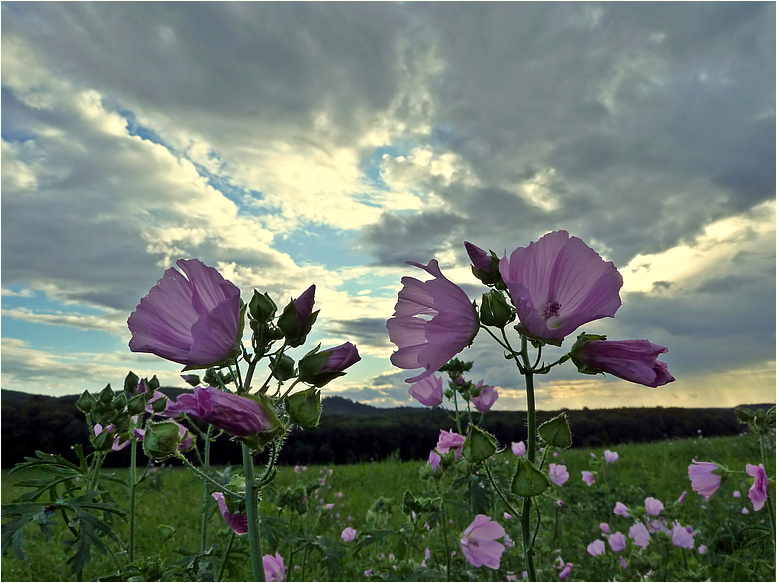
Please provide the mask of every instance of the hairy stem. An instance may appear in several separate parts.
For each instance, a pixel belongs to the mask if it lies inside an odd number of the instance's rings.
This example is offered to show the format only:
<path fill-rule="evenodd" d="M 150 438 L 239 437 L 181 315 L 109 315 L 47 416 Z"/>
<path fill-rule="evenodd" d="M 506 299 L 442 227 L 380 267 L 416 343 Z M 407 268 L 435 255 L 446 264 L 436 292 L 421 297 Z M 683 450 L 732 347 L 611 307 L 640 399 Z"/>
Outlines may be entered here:
<path fill-rule="evenodd" d="M 263 582 L 265 581 L 261 543 L 259 528 L 258 503 L 258 490 L 255 477 L 253 459 L 249 448 L 244 444 L 242 445 L 243 455 L 244 476 L 246 483 L 246 491 L 245 498 L 248 526 L 249 551 L 253 576 L 253 580 Z"/>

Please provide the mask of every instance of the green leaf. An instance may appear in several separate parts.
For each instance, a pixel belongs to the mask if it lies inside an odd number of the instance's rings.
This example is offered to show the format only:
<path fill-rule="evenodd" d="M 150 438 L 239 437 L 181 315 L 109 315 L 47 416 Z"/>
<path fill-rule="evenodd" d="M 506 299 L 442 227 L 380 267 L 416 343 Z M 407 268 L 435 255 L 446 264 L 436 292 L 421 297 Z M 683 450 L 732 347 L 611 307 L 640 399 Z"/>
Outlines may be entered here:
<path fill-rule="evenodd" d="M 526 497 L 532 497 L 540 495 L 549 488 L 549 483 L 547 477 L 530 462 L 524 459 L 519 459 L 511 488 L 512 493 L 517 496 Z"/>

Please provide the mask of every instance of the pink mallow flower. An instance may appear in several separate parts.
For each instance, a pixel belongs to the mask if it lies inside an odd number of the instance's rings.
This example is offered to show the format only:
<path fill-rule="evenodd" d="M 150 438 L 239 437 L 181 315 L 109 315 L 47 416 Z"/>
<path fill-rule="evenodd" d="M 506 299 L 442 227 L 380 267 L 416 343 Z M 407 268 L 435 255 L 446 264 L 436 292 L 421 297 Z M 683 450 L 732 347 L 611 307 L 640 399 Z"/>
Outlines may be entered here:
<path fill-rule="evenodd" d="M 391 355 L 391 362 L 400 369 L 425 369 L 419 374 L 405 381 L 416 382 L 430 376 L 471 343 L 479 329 L 479 320 L 474 307 L 463 290 L 443 276 L 437 261 L 432 259 L 427 266 L 412 262 L 407 263 L 425 270 L 436 279 L 423 282 L 411 277 L 402 277 L 403 289 L 399 292 L 394 314 L 386 323 L 390 339 L 399 349 Z M 423 319 L 418 315 L 431 316 L 431 320 Z"/>
<path fill-rule="evenodd" d="M 595 482 L 595 476 L 592 472 L 588 471 L 582 471 L 582 480 L 589 486 L 593 485 Z"/>
<path fill-rule="evenodd" d="M 613 551 L 618 552 L 625 550 L 626 546 L 626 540 L 625 536 L 620 532 L 616 532 L 610 536 L 608 541 Z"/>
<path fill-rule="evenodd" d="M 762 509 L 767 499 L 768 479 L 762 463 L 757 466 L 746 464 L 746 470 L 747 474 L 754 478 L 754 482 L 749 491 L 748 496 L 752 503 L 755 511 Z"/>
<path fill-rule="evenodd" d="M 231 513 L 227 505 L 224 494 L 221 491 L 212 493 L 213 498 L 217 501 L 219 508 L 221 514 L 228 526 L 238 535 L 242 535 L 248 533 L 248 521 L 246 513 Z"/>
<path fill-rule="evenodd" d="M 606 548 L 605 543 L 601 539 L 597 539 L 589 544 L 587 547 L 587 552 L 592 556 L 596 556 L 600 555 L 604 553 Z"/>
<path fill-rule="evenodd" d="M 213 387 L 196 387 L 193 394 L 183 394 L 179 396 L 175 404 L 169 403 L 165 413 L 171 416 L 183 413 L 187 413 L 206 421 L 215 427 L 237 437 L 243 437 L 274 429 L 279 423 L 274 413 L 269 412 L 267 408 L 254 399 L 222 391 Z"/>
<path fill-rule="evenodd" d="M 715 463 L 709 462 L 698 462 L 693 458 L 692 464 L 688 466 L 688 473 L 692 483 L 692 489 L 707 499 L 715 492 L 722 482 L 722 476 L 712 473 L 719 468 Z"/>
<path fill-rule="evenodd" d="M 592 249 L 577 237 L 570 237 L 567 231 L 561 230 L 549 233 L 527 247 L 518 248 L 507 258 L 506 253 L 499 265 L 499 270 L 516 307 L 522 331 L 535 338 L 558 342 L 584 324 L 601 318 L 613 316 L 622 303 L 618 293 L 624 280 L 612 262 L 606 262 Z"/>
<path fill-rule="evenodd" d="M 504 528 L 496 522 L 491 520 L 488 516 L 480 514 L 475 519 L 463 533 L 460 541 L 463 554 L 469 563 L 475 567 L 485 566 L 495 570 L 499 568 L 501 556 L 505 549 L 504 545 L 495 540 L 505 535 Z"/>
<path fill-rule="evenodd" d="M 610 528 L 608 524 L 606 523 L 600 523 L 600 527 L 601 531 L 605 534 L 610 534 Z"/>
<path fill-rule="evenodd" d="M 664 507 L 663 502 L 651 497 L 645 498 L 645 510 L 647 514 L 653 516 L 657 516 L 661 511 Z"/>
<path fill-rule="evenodd" d="M 619 457 L 617 452 L 613 452 L 609 450 L 605 450 L 603 454 L 604 458 L 607 463 L 613 463 L 618 460 Z"/>
<path fill-rule="evenodd" d="M 443 398 L 443 387 L 442 378 L 432 375 L 421 380 L 413 384 L 408 391 L 410 395 L 422 404 L 426 406 L 433 407 L 440 405 Z"/>
<path fill-rule="evenodd" d="M 283 582 L 285 579 L 285 568 L 283 559 L 280 554 L 276 552 L 275 556 L 269 555 L 263 555 L 263 565 L 265 573 L 266 582 Z"/>
<path fill-rule="evenodd" d="M 482 386 L 483 381 L 481 380 L 476 384 L 476 388 L 481 388 L 480 395 L 472 398 L 472 402 L 476 409 L 481 412 L 485 412 L 490 410 L 498 398 L 498 392 L 491 386 Z"/>
<path fill-rule="evenodd" d="M 619 341 L 595 340 L 583 344 L 570 352 L 571 359 L 581 372 L 588 374 L 607 373 L 622 379 L 654 388 L 675 381 L 674 377 L 670 374 L 666 363 L 657 360 L 658 355 L 667 352 L 667 348 L 650 342 L 646 340 L 631 340 Z"/>
<path fill-rule="evenodd" d="M 441 454 L 446 453 L 452 449 L 454 450 L 456 459 L 460 459 L 463 445 L 465 438 L 462 436 L 452 431 L 441 430 L 436 449 Z"/>
<path fill-rule="evenodd" d="M 207 366 L 225 361 L 239 352 L 240 290 L 235 285 L 224 279 L 216 269 L 207 266 L 197 259 L 186 260 L 180 259 L 176 263 L 183 272 L 170 268 L 143 299 L 129 317 L 127 323 L 132 335 L 129 344 L 130 351 L 156 354 L 160 357 L 186 366 Z"/>
<path fill-rule="evenodd" d="M 349 542 L 354 540 L 356 536 L 356 530 L 351 527 L 347 527 L 341 532 L 341 537 L 344 542 Z"/>
<path fill-rule="evenodd" d="M 560 486 L 564 483 L 570 478 L 565 465 L 551 463 L 548 468 L 549 478 L 551 481 Z"/>
<path fill-rule="evenodd" d="M 513 454 L 520 457 L 526 454 L 526 444 L 522 441 L 520 442 L 513 442 L 511 445 L 511 450 Z"/>
<path fill-rule="evenodd" d="M 624 517 L 628 517 L 630 516 L 629 511 L 627 506 L 620 502 L 616 502 L 616 504 L 612 513 L 620 515 Z"/>
<path fill-rule="evenodd" d="M 564 567 L 559 574 L 559 579 L 562 580 L 566 580 L 569 576 L 571 573 L 573 567 L 573 563 L 566 563 Z"/>
<path fill-rule="evenodd" d="M 629 537 L 633 539 L 635 545 L 645 548 L 650 544 L 650 535 L 646 527 L 641 521 L 633 525 L 629 530 Z"/>
<path fill-rule="evenodd" d="M 685 491 L 684 490 L 678 499 L 677 498 L 676 504 L 680 504 L 684 502 L 687 492 Z"/>
<path fill-rule="evenodd" d="M 436 472 L 441 462 L 441 457 L 434 449 L 430 453 L 428 462 L 431 466 L 433 472 Z"/>
<path fill-rule="evenodd" d="M 694 549 L 694 535 L 692 529 L 682 527 L 676 520 L 672 532 L 672 541 L 673 545 L 682 548 Z"/>

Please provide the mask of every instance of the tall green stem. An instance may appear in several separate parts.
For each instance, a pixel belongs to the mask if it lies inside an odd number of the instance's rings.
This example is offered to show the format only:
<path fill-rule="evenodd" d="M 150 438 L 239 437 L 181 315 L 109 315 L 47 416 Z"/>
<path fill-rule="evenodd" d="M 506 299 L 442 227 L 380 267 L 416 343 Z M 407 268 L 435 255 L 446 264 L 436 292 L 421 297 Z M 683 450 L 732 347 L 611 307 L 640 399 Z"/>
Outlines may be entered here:
<path fill-rule="evenodd" d="M 137 455 L 137 438 L 134 431 L 136 425 L 134 422 L 131 427 L 132 431 L 131 444 L 131 454 L 129 476 L 129 488 L 130 492 L 129 511 L 129 530 L 128 559 L 130 564 L 134 563 L 135 535 L 135 528 L 136 522 L 135 518 L 136 510 L 135 506 L 136 500 L 136 493 L 137 479 L 136 475 Z"/>
<path fill-rule="evenodd" d="M 258 489 L 256 483 L 254 468 L 253 459 L 248 446 L 242 444 L 244 473 L 246 484 L 246 505 L 248 528 L 249 550 L 254 581 L 265 582 L 265 575 L 263 567 L 263 560 L 259 528 L 258 503 Z"/>
<path fill-rule="evenodd" d="M 201 524 L 201 553 L 205 553 L 207 546 L 207 530 L 209 514 L 208 509 L 211 497 L 208 482 L 203 482 L 203 498 Z M 205 450 L 203 464 L 206 472 L 208 471 L 210 459 L 210 451 L 212 426 L 209 424 L 205 436 Z"/>
<path fill-rule="evenodd" d="M 767 486 L 767 507 L 769 514 L 769 523 L 771 530 L 773 545 L 777 539 L 775 535 L 775 516 L 772 498 L 769 494 Z M 764 470 L 768 474 L 767 460 L 765 452 L 765 437 L 763 434 L 759 434 L 761 460 Z"/>
<path fill-rule="evenodd" d="M 533 372 L 529 359 L 527 338 L 521 335 L 521 356 L 523 361 L 527 400 L 527 457 L 530 463 L 534 463 L 536 455 L 536 418 L 533 379 Z M 532 501 L 530 497 L 524 498 L 521 518 L 523 551 L 529 580 L 533 582 L 537 580 L 533 559 L 533 550 L 530 537 L 530 516 Z"/>

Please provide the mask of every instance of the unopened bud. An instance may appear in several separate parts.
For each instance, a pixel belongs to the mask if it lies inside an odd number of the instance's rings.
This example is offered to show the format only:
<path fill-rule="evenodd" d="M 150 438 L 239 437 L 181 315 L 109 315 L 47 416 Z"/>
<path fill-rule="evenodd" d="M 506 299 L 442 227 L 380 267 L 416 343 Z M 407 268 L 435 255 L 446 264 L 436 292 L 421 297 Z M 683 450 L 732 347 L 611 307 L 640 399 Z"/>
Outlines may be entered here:
<path fill-rule="evenodd" d="M 309 429 L 318 426 L 321 413 L 321 404 L 320 391 L 315 387 L 289 395 L 285 400 L 285 408 L 293 423 L 303 428 Z"/>
<path fill-rule="evenodd" d="M 146 423 L 143 441 L 143 450 L 147 457 L 157 459 L 166 458 L 176 453 L 181 442 L 181 438 L 178 424 L 169 421 L 156 423 L 150 420 Z"/>
<path fill-rule="evenodd" d="M 476 464 L 484 461 L 491 457 L 496 451 L 496 439 L 492 435 L 475 425 L 470 425 L 462 449 L 462 457 L 472 464 Z"/>
<path fill-rule="evenodd" d="M 97 403 L 97 400 L 88 391 L 84 391 L 76 403 L 79 410 L 86 414 L 90 412 Z"/>
<path fill-rule="evenodd" d="M 277 306 L 267 293 L 261 294 L 256 290 L 254 290 L 253 296 L 249 303 L 249 311 L 252 318 L 261 322 L 269 322 L 274 318 L 277 310 Z"/>
<path fill-rule="evenodd" d="M 514 320 L 516 316 L 513 308 L 509 305 L 500 291 L 492 290 L 483 294 L 480 312 L 480 320 L 484 325 L 502 328 Z"/>

